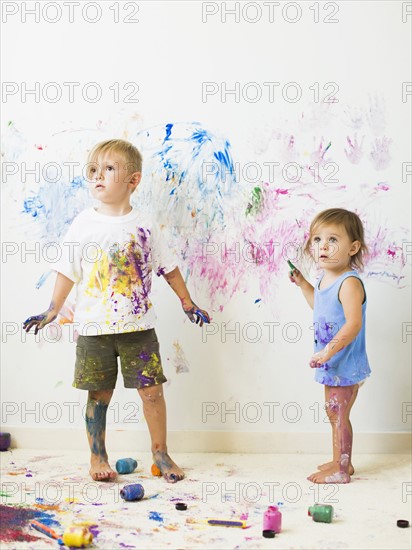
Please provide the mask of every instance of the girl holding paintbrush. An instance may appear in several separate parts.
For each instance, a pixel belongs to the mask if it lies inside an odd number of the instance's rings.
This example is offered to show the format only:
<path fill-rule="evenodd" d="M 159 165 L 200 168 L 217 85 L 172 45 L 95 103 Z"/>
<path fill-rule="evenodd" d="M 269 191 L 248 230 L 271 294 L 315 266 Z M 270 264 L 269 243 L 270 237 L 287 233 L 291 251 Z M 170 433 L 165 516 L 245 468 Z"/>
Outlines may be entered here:
<path fill-rule="evenodd" d="M 319 213 L 312 222 L 304 251 L 314 260 L 323 271 L 315 286 L 311 285 L 291 263 L 290 280 L 301 288 L 303 294 L 310 307 L 314 310 L 314 354 L 310 360 L 310 367 L 315 369 L 315 380 L 325 385 L 325 398 L 327 414 L 332 427 L 333 445 L 333 460 L 320 466 L 319 470 L 308 477 L 310 481 L 317 483 L 348 483 L 354 471 L 351 460 L 353 435 L 350 417 L 351 409 L 356 399 L 359 387 L 370 373 L 370 369 L 365 346 L 365 329 L 366 295 L 364 287 L 357 271 L 363 268 L 363 256 L 367 251 L 362 223 L 356 214 L 344 209 L 332 208 Z"/>

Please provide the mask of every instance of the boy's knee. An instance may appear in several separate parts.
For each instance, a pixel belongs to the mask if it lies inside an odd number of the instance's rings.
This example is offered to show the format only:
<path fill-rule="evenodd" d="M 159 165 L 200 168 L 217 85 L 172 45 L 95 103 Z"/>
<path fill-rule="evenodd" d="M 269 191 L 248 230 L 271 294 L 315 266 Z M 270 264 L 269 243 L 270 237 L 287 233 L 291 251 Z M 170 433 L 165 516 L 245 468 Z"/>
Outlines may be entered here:
<path fill-rule="evenodd" d="M 113 390 L 101 390 L 93 391 L 89 390 L 89 398 L 90 400 L 101 401 L 106 403 L 110 402 L 111 397 L 113 393 Z"/>
<path fill-rule="evenodd" d="M 160 385 L 158 386 L 154 386 L 142 388 L 138 390 L 139 393 L 144 403 L 154 404 L 160 401 L 163 397 L 163 393 L 162 386 Z"/>

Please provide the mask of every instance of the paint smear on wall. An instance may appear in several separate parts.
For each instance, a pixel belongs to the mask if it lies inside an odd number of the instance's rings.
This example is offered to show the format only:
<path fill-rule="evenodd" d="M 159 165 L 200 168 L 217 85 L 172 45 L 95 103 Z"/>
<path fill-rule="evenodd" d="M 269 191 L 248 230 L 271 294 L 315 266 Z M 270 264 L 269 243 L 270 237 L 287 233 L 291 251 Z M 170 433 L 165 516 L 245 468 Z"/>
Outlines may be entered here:
<path fill-rule="evenodd" d="M 189 366 L 184 352 L 179 342 L 177 340 L 173 342 L 174 352 L 175 353 L 173 361 L 174 367 L 177 374 L 185 373 L 189 372 Z"/>
<path fill-rule="evenodd" d="M 368 107 L 317 104 L 292 119 L 266 121 L 263 129 L 264 143 L 258 140 L 259 128 L 253 133 L 255 142 L 246 140 L 237 149 L 234 157 L 229 137 L 216 135 L 201 123 L 166 122 L 159 126 L 144 128 L 140 116 L 123 119 L 123 134 L 140 148 L 144 159 L 143 180 L 133 198 L 134 203 L 143 213 L 155 216 L 161 225 L 164 237 L 179 258 L 179 266 L 194 293 L 208 295 L 211 310 L 222 310 L 235 295 L 247 293 L 257 282 L 260 301 L 274 312 L 279 279 L 285 276 L 287 258 L 309 272 L 310 267 L 302 255 L 302 247 L 311 219 L 320 210 L 331 206 L 353 207 L 363 220 L 371 253 L 366 263 L 365 275 L 400 288 L 410 283 L 405 278 L 406 255 L 405 243 L 410 241 L 409 230 L 384 217 L 384 201 L 396 184 L 386 177 L 392 158 L 392 139 L 386 135 L 386 112 L 384 99 L 376 96 L 370 98 Z M 6 185 L 13 206 L 9 213 L 14 231 L 28 239 L 38 239 L 44 244 L 61 239 L 74 216 L 84 208 L 93 205 L 82 172 L 65 173 L 56 183 L 56 174 L 50 170 L 38 182 L 28 181 L 22 186 L 19 180 L 10 178 Z M 93 129 L 62 131 L 41 142 L 42 149 L 31 146 L 13 124 L 7 130 L 7 137 L 16 147 L 6 146 L 6 157 L 21 161 L 27 159 L 80 159 L 98 141 L 112 136 L 111 126 L 103 121 Z M 245 169 L 247 163 L 256 165 L 256 177 Z"/>

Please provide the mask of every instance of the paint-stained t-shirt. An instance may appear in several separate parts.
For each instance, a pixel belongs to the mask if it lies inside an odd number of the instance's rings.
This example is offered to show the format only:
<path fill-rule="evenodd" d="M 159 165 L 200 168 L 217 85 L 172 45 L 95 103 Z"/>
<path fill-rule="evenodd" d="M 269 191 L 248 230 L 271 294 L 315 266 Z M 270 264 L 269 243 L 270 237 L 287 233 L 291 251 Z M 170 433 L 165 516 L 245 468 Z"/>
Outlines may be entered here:
<path fill-rule="evenodd" d="M 347 386 L 356 384 L 368 377 L 371 371 L 367 355 L 365 339 L 367 300 L 365 291 L 365 297 L 362 307 L 362 326 L 357 336 L 326 363 L 315 369 L 315 380 L 325 385 L 332 386 Z M 339 298 L 340 289 L 344 281 L 350 277 L 354 277 L 364 284 L 355 270 L 344 273 L 325 289 L 319 289 L 323 276 L 318 280 L 314 288 L 314 309 L 313 313 L 314 325 L 314 351 L 318 352 L 324 349 L 327 344 L 332 341 L 334 337 L 346 322 L 343 306 Z"/>
<path fill-rule="evenodd" d="M 101 214 L 90 208 L 80 213 L 73 221 L 61 244 L 62 257 L 53 268 L 76 283 L 75 329 L 82 335 L 111 334 L 130 332 L 154 328 L 155 315 L 150 298 L 152 270 L 159 276 L 171 272 L 177 265 L 173 256 L 157 225 L 142 219 L 136 208 L 124 216 L 110 216 Z"/>

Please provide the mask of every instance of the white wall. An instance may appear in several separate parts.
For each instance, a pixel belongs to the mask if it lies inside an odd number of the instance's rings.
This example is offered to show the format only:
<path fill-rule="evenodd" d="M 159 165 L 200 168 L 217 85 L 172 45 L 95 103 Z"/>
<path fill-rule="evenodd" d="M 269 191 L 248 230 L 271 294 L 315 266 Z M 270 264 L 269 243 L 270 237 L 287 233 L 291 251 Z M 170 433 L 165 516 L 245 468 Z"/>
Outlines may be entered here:
<path fill-rule="evenodd" d="M 402 97 L 402 83 L 410 81 L 409 24 L 402 21 L 402 2 L 283 3 L 273 7 L 274 21 L 269 21 L 269 6 L 257 3 L 239 4 L 240 20 L 222 14 L 225 8 L 236 8 L 235 2 L 101 2 L 101 19 L 95 23 L 85 21 L 76 7 L 73 24 L 65 7 L 59 22 L 49 23 L 58 13 L 52 2 L 43 2 L 37 23 L 29 14 L 24 22 L 23 5 L 33 8 L 34 3 L 10 3 L 2 37 L 9 52 L 3 63 L 3 134 L 3 181 L 2 194 L 3 242 L 2 345 L 2 430 L 81 428 L 86 393 L 71 388 L 75 349 L 68 324 L 60 328 L 61 338 L 27 336 L 19 329 L 24 319 L 47 308 L 53 284 L 53 276 L 37 291 L 34 286 L 47 268 L 42 251 L 26 256 L 23 251 L 58 239 L 77 209 L 87 204 L 87 198 L 71 185 L 66 162 L 83 163 L 86 149 L 106 137 L 124 137 L 141 146 L 145 161 L 145 185 L 135 200 L 145 209 L 152 194 L 162 219 L 170 225 L 178 252 L 189 240 L 187 257 L 180 256 L 180 266 L 197 303 L 212 313 L 215 335 L 190 325 L 163 279 L 155 281 L 153 293 L 164 369 L 169 380 L 166 390 L 170 431 L 290 432 L 327 432 L 322 409 L 322 387 L 314 382 L 308 362 L 311 352 L 311 312 L 297 290 L 289 283 L 281 249 L 290 241 L 300 242 L 314 213 L 334 205 L 357 210 L 365 223 L 373 255 L 364 272 L 368 297 L 367 343 L 372 372 L 353 410 L 353 422 L 356 432 L 405 432 L 411 426 L 411 376 L 410 339 L 402 331 L 410 331 L 410 176 L 401 175 L 410 161 L 410 95 Z M 108 420 L 115 429 L 146 430 L 135 392 L 123 389 L 119 379 Z M 178 170 L 187 170 L 174 204 L 168 203 L 170 187 L 157 154 L 162 150 L 166 124 L 173 124 L 170 155 Z M 216 174 L 202 180 L 202 163 L 214 161 L 213 153 L 224 149 L 226 139 L 240 178 L 222 183 Z M 274 257 L 259 266 L 248 261 L 248 240 L 263 248 L 268 236 L 278 243 Z M 56 183 L 23 172 L 39 163 L 41 172 L 48 161 L 62 165 L 62 178 Z M 255 185 L 264 190 L 265 202 L 259 214 L 246 216 L 245 211 Z M 24 201 L 31 197 L 49 204 L 50 212 L 35 218 L 24 212 Z M 87 102 L 79 91 L 90 82 L 96 82 L 103 93 L 100 102 Z M 239 246 L 240 258 L 230 266 L 219 254 L 224 245 Z M 194 130 L 203 129 L 208 137 L 196 158 L 192 151 Z M 240 82 L 240 97 L 220 95 L 225 84 L 230 89 Z M 219 251 L 207 257 L 211 272 L 205 277 L 201 251 Z M 39 81 L 40 97 L 24 96 L 24 86 L 31 88 Z M 63 97 L 53 104 L 41 95 L 53 92 L 60 89 Z M 351 151 L 347 137 L 362 144 L 358 159 Z M 307 168 L 317 162 L 322 180 L 316 182 Z M 64 82 L 79 82 L 71 102 Z M 224 322 L 230 330 L 238 323 L 240 337 L 227 333 L 224 342 Z M 334 89 L 338 103 L 323 103 L 326 94 Z M 201 97 L 204 81 L 218 93 Z M 134 91 L 139 103 L 124 103 L 125 94 Z M 292 182 L 295 166 L 302 167 L 300 180 Z M 322 21 L 337 7 L 334 24 Z M 138 6 L 134 23 L 122 22 Z M 119 102 L 114 101 L 113 83 L 119 83 Z M 319 83 L 320 98 L 315 102 L 313 83 Z M 267 82 L 278 82 L 270 99 Z M 120 22 L 115 23 L 112 6 L 118 6 Z M 136 409 L 138 422 L 124 422 Z M 323 178 L 336 168 L 334 183 Z M 315 23 L 314 5 L 319 5 L 320 21 Z M 292 103 L 294 91 L 301 90 L 302 98 Z M 217 289 L 224 275 L 227 279 L 226 289 Z M 255 91 L 263 93 L 259 101 L 251 102 Z M 92 2 L 85 16 L 95 18 Z M 271 177 L 268 163 L 278 162 Z M 247 22 L 261 10 L 260 21 Z M 229 408 L 238 411 L 237 415 L 223 415 Z M 268 322 L 276 325 L 271 339 Z M 205 250 L 205 240 L 215 245 Z M 332 146 L 321 158 L 327 143 Z M 286 174 L 286 163 L 294 163 Z"/>

